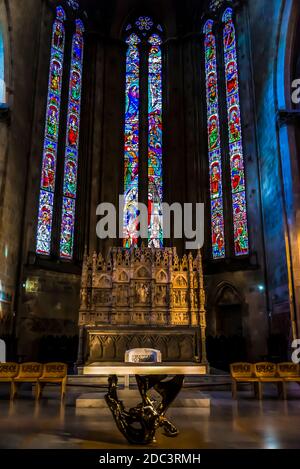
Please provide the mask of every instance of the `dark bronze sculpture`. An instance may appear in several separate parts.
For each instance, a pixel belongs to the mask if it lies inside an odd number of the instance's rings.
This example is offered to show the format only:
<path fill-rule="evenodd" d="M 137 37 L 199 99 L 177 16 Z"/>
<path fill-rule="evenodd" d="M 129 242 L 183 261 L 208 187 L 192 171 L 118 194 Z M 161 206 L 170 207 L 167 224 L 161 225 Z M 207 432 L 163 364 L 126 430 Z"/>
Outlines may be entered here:
<path fill-rule="evenodd" d="M 178 375 L 166 381 L 167 375 L 148 375 L 146 376 L 136 375 L 137 385 L 142 398 L 142 402 L 134 408 L 126 410 L 122 401 L 118 399 L 117 390 L 118 378 L 114 375 L 109 377 L 109 387 L 108 392 L 105 397 L 107 405 L 111 411 L 117 426 L 120 431 L 131 444 L 151 444 L 155 439 L 155 433 L 158 428 L 162 427 L 166 435 L 170 437 L 177 436 L 179 432 L 175 426 L 165 417 L 165 413 L 180 391 L 184 381 L 184 375 Z M 160 395 L 162 399 L 158 402 L 150 398 L 147 393 L 152 388 L 156 390 Z"/>

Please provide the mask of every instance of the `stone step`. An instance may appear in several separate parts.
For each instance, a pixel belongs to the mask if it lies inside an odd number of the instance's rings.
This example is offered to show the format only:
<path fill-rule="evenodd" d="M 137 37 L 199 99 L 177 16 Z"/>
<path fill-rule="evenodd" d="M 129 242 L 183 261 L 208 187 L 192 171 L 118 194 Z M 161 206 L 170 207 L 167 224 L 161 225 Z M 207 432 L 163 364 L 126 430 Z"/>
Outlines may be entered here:
<path fill-rule="evenodd" d="M 210 409 L 210 397 L 199 391 L 182 391 L 177 397 L 173 403 L 172 408 L 203 408 Z M 104 398 L 106 392 L 99 392 L 97 393 L 86 393 L 79 396 L 76 400 L 76 408 L 108 408 Z M 128 389 L 118 391 L 118 398 L 123 401 L 126 408 L 134 407 L 141 402 L 141 398 L 140 393 L 136 390 L 126 390 Z M 148 394 L 158 401 L 159 396 L 154 392 Z"/>
<path fill-rule="evenodd" d="M 187 376 L 185 379 L 185 384 L 187 385 L 191 384 L 208 385 L 206 386 L 215 385 L 226 385 L 231 383 L 230 375 L 217 375 L 195 376 Z M 107 387 L 107 376 L 91 376 L 73 375 L 69 375 L 68 378 L 68 385 L 73 386 L 78 386 L 95 387 L 100 386 Z M 119 379 L 119 384 L 124 386 L 125 382 L 124 377 L 120 376 Z M 130 384 L 135 384 L 135 379 L 133 375 L 130 379 Z"/>

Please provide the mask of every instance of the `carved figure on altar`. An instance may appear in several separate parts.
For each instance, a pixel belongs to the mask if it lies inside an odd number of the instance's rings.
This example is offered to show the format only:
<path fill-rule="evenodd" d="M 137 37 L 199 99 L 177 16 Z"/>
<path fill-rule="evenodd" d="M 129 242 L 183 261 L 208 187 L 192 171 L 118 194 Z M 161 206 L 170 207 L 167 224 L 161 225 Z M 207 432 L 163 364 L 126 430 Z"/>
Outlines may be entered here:
<path fill-rule="evenodd" d="M 149 286 L 146 284 L 142 283 L 137 285 L 136 286 L 137 299 L 139 303 L 145 304 L 148 302 L 149 294 Z"/>
<path fill-rule="evenodd" d="M 164 286 L 158 286 L 156 290 L 155 299 L 156 304 L 158 304 L 165 305 L 166 303 L 167 298 L 167 294 L 166 287 Z"/>
<path fill-rule="evenodd" d="M 174 305 L 179 306 L 180 306 L 181 302 L 180 290 L 179 292 L 179 290 L 175 290 L 173 293 L 173 295 Z"/>

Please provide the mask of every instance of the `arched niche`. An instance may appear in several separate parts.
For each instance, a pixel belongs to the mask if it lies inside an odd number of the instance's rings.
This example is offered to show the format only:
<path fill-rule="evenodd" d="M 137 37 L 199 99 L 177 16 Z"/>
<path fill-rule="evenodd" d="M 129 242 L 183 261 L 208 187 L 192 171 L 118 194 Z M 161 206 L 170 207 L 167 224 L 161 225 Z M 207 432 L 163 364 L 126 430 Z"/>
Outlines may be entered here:
<path fill-rule="evenodd" d="M 211 322 L 207 338 L 207 347 L 208 359 L 211 365 L 216 368 L 225 371 L 229 370 L 229 364 L 236 361 L 242 361 L 247 358 L 246 349 L 246 343 L 244 321 L 246 306 L 245 301 L 243 297 L 235 286 L 229 282 L 222 282 L 214 289 L 213 293 L 208 300 L 212 305 L 210 321 Z"/>
<path fill-rule="evenodd" d="M 165 283 L 169 280 L 168 279 L 167 273 L 163 270 L 161 270 L 157 273 L 156 277 L 156 281 L 159 283 Z"/>
<path fill-rule="evenodd" d="M 135 278 L 140 278 L 147 279 L 151 278 L 151 272 L 144 266 L 142 266 L 136 270 L 135 274 Z"/>

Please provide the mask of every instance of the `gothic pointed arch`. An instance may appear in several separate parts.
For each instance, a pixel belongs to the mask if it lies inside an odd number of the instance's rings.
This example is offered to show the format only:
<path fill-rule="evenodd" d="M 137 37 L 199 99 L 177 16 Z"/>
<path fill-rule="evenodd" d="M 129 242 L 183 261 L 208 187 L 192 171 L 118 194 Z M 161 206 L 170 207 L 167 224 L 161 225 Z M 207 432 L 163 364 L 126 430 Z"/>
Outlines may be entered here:
<path fill-rule="evenodd" d="M 240 293 L 237 289 L 232 283 L 223 281 L 216 288 L 214 294 L 214 299 L 215 305 L 240 305 L 244 303 L 244 299 Z"/>

